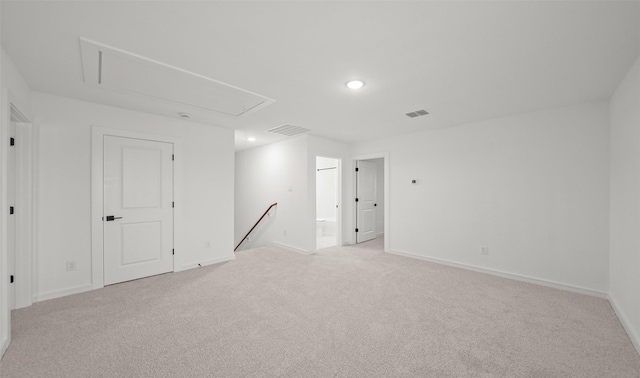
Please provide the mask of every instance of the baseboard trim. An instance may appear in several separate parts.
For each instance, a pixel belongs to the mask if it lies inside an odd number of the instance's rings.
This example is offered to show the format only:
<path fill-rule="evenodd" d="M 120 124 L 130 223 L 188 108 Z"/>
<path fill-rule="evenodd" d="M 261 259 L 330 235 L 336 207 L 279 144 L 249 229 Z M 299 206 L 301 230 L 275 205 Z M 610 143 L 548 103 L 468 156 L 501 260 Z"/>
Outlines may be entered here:
<path fill-rule="evenodd" d="M 608 299 L 613 309 L 634 346 L 639 355 L 640 353 L 640 336 L 636 330 L 632 326 L 628 318 L 613 296 L 609 292 Z"/>
<path fill-rule="evenodd" d="M 83 285 L 66 289 L 53 291 L 37 294 L 34 298 L 34 303 L 42 301 L 67 296 L 101 288 L 104 286 L 94 287 L 91 283 L 86 285 Z M 178 272 L 195 268 L 221 263 L 235 259 L 235 255 L 234 255 L 224 257 L 186 265 L 174 270 L 174 272 Z"/>
<path fill-rule="evenodd" d="M 235 254 L 230 256 L 226 256 L 219 258 L 208 260 L 198 263 L 193 263 L 184 265 L 179 268 L 174 270 L 174 272 L 179 272 L 196 268 L 212 265 L 221 263 L 233 260 L 235 259 Z"/>
<path fill-rule="evenodd" d="M 0 359 L 1 359 L 8 348 L 10 343 L 10 339 L 8 337 L 4 337 L 0 346 Z"/>
<path fill-rule="evenodd" d="M 482 273 L 529 283 L 587 295 L 608 299 L 607 293 L 591 289 L 556 282 L 527 276 L 496 270 L 478 267 L 471 265 L 456 262 L 443 259 L 428 257 L 408 252 L 393 250 L 389 250 L 388 253 L 397 255 L 450 266 Z"/>
<path fill-rule="evenodd" d="M 66 296 L 80 293 L 92 290 L 94 290 L 93 284 L 87 284 L 70 288 L 42 293 L 39 293 L 35 298 L 35 302 L 37 302 Z"/>
<path fill-rule="evenodd" d="M 295 247 L 283 243 L 277 242 L 272 242 L 272 244 L 295 252 L 298 253 L 305 255 L 311 255 L 315 253 L 316 252 L 311 252 Z"/>

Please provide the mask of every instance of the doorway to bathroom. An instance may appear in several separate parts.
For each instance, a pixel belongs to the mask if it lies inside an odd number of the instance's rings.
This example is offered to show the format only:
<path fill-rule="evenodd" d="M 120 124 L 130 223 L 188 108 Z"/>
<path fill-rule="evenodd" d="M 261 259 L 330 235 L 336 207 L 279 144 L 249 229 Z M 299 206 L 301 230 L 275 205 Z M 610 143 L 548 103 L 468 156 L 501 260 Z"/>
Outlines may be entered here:
<path fill-rule="evenodd" d="M 340 195 L 341 159 L 316 156 L 316 250 L 327 248 L 339 245 L 340 229 Z"/>

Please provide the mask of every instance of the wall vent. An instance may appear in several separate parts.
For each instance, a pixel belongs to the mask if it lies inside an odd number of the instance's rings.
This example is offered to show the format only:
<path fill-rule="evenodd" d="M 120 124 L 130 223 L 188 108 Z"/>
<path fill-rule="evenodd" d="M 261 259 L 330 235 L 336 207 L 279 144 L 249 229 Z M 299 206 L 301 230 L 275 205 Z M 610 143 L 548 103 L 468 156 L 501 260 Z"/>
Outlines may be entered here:
<path fill-rule="evenodd" d="M 281 135 L 290 136 L 296 135 L 311 131 L 312 130 L 301 127 L 288 124 L 284 124 L 286 125 L 283 125 L 266 130 L 266 132 L 277 134 Z"/>
<path fill-rule="evenodd" d="M 405 114 L 405 115 L 411 118 L 414 118 L 426 115 L 430 114 L 429 113 L 429 112 L 423 109 L 422 109 L 411 112 Z"/>

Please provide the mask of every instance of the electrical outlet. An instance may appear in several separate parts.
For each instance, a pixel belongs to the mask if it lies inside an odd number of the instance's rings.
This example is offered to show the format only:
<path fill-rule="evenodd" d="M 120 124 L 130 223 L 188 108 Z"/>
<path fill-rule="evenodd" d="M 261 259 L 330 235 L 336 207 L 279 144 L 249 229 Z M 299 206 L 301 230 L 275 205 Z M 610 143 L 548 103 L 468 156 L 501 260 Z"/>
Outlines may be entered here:
<path fill-rule="evenodd" d="M 285 230 L 283 230 L 283 234 L 286 238 L 287 235 L 287 231 Z"/>
<path fill-rule="evenodd" d="M 66 270 L 69 271 L 76 271 L 77 269 L 77 261 L 73 260 L 68 260 L 66 263 Z"/>
<path fill-rule="evenodd" d="M 480 249 L 480 254 L 483 255 L 488 255 L 489 253 L 489 248 L 486 246 L 481 246 Z"/>

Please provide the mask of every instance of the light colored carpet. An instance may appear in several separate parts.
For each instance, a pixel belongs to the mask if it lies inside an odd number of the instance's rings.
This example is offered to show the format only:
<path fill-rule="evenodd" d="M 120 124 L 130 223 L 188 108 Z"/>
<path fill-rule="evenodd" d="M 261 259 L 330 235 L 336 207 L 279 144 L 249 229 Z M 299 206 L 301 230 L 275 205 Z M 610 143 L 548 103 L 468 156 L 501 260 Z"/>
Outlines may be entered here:
<path fill-rule="evenodd" d="M 0 365 L 1 377 L 381 377 L 386 376 L 449 377 L 640 377 L 640 358 L 606 300 L 382 253 L 380 239 L 359 246 L 330 248 L 310 257 L 272 246 L 238 252 L 236 260 L 227 263 L 120 284 L 98 290 L 39 303 L 13 312 L 13 341 Z"/>

